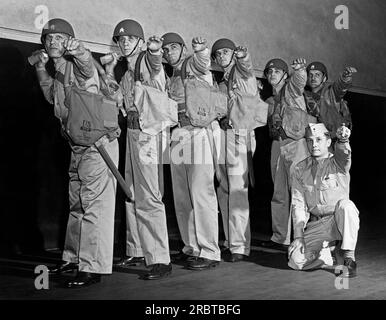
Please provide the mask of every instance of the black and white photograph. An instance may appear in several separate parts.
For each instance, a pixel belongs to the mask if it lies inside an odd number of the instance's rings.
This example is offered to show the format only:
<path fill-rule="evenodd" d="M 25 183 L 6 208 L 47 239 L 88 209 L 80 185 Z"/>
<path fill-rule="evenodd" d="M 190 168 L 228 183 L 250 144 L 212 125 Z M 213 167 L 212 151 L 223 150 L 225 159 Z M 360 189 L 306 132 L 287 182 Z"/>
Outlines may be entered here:
<path fill-rule="evenodd" d="M 245 318 L 259 301 L 306 300 L 386 300 L 386 172 L 384 159 L 386 146 L 386 2 L 382 0 L 88 0 L 26 0 L 20 1 L 0 0 L 0 198 L 0 302 L 94 300 L 125 301 L 136 319 Z"/>

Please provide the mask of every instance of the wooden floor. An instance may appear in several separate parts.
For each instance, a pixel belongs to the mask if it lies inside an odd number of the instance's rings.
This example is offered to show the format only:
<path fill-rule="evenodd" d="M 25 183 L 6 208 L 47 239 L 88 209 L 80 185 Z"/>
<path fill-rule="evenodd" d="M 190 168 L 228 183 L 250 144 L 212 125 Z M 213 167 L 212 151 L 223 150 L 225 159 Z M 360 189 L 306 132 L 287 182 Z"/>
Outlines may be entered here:
<path fill-rule="evenodd" d="M 50 276 L 49 290 L 36 290 L 34 286 L 34 267 L 41 264 L 52 266 L 57 262 L 60 256 L 58 252 L 48 252 L 37 255 L 25 255 L 0 259 L 0 299 L 64 300 L 68 299 L 147 300 L 252 300 L 297 299 L 386 299 L 386 222 L 384 218 L 376 220 L 362 217 L 356 258 L 358 263 L 358 278 L 348 279 L 348 286 L 340 281 L 334 274 L 334 270 L 319 270 L 311 272 L 298 272 L 288 268 L 285 254 L 277 251 L 264 249 L 254 245 L 249 260 L 237 263 L 222 262 L 216 269 L 205 271 L 189 271 L 181 265 L 174 264 L 172 276 L 158 281 L 144 281 L 139 278 L 148 270 L 144 267 L 135 267 L 113 271 L 112 275 L 103 277 L 101 283 L 83 289 L 67 289 L 62 287 L 63 281 L 71 276 Z M 269 236 L 254 234 L 253 244 L 257 243 L 255 239 Z M 337 289 L 336 283 L 346 286 L 346 289 Z"/>

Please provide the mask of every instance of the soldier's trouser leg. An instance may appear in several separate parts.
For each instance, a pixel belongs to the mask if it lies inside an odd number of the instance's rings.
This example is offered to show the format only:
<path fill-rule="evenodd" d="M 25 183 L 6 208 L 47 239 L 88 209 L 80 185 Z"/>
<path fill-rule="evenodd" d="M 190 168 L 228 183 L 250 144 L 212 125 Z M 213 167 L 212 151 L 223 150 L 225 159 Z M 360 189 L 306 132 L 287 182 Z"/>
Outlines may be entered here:
<path fill-rule="evenodd" d="M 144 256 L 142 248 L 138 229 L 137 218 L 137 214 L 135 208 L 135 202 L 136 200 L 134 190 L 134 178 L 133 167 L 132 163 L 135 162 L 134 155 L 135 150 L 136 146 L 132 144 L 130 137 L 132 129 L 127 129 L 126 144 L 125 167 L 125 181 L 127 185 L 130 192 L 130 201 L 125 201 L 126 225 L 126 255 L 136 257 L 142 257 Z"/>
<path fill-rule="evenodd" d="M 205 258 L 220 261 L 220 251 L 218 245 L 218 223 L 217 200 L 214 188 L 214 173 L 213 158 L 206 130 L 197 128 L 189 132 L 180 128 L 181 134 L 185 134 L 185 140 L 173 143 L 171 164 L 172 170 L 173 188 L 177 220 L 180 228 L 181 236 L 185 244 L 184 253 L 196 255 Z M 177 137 L 178 133 L 174 132 L 173 135 Z M 184 195 L 182 192 L 189 191 Z"/>
<path fill-rule="evenodd" d="M 235 134 L 233 130 L 228 130 L 227 137 L 227 159 L 226 163 L 229 187 L 229 218 L 228 222 L 229 226 L 229 247 L 231 252 L 240 254 L 249 255 L 251 237 L 250 230 L 249 207 L 248 190 L 249 180 L 248 176 L 247 145 L 247 136 Z M 251 133 L 252 151 L 252 155 L 255 149 L 255 144 L 254 133 Z"/>
<path fill-rule="evenodd" d="M 280 154 L 280 146 L 287 143 L 286 141 L 281 142 L 273 140 L 271 152 L 271 168 L 273 176 L 274 190 L 271 202 L 272 229 L 273 233 L 271 240 L 277 243 L 289 245 L 290 244 L 291 226 L 290 211 L 290 207 L 289 174 L 289 168 L 287 168 L 284 157 Z"/>
<path fill-rule="evenodd" d="M 340 233 L 342 242 L 341 247 L 342 250 L 355 250 L 356 246 L 359 228 L 360 223 L 359 218 L 359 211 L 351 200 L 340 200 L 336 206 L 335 215 L 336 226 Z"/>
<path fill-rule="evenodd" d="M 308 270 L 317 268 L 323 265 L 325 263 L 320 258 L 320 254 L 324 242 L 328 242 L 336 240 L 342 240 L 342 244 L 341 248 L 344 250 L 355 250 L 359 226 L 359 212 L 354 203 L 349 200 L 340 200 L 337 204 L 333 215 L 326 216 L 317 221 L 313 221 L 308 223 L 304 233 L 304 237 L 306 248 L 305 252 L 301 253 L 299 250 L 295 250 L 290 257 L 288 265 L 295 270 Z"/>
<path fill-rule="evenodd" d="M 79 271 L 106 274 L 112 273 L 113 252 L 114 216 L 115 210 L 116 180 L 112 173 L 96 148 L 92 145 L 83 153 L 73 154 L 71 165 L 76 165 L 81 187 L 77 189 L 83 213 L 82 218 L 79 214 L 74 215 L 70 214 L 69 223 L 69 228 L 76 226 L 80 226 L 79 243 Z M 105 137 L 101 137 L 103 145 L 116 166 L 118 165 L 119 152 L 117 139 L 111 142 Z M 73 193 L 70 198 L 75 197 Z"/>
<path fill-rule="evenodd" d="M 165 207 L 162 201 L 162 195 L 159 186 L 159 174 L 158 170 L 159 152 L 159 136 L 154 136 L 144 133 L 139 130 L 133 130 L 129 129 L 129 136 L 132 155 L 132 165 L 134 177 L 135 207 L 137 219 L 138 232 L 145 259 L 147 265 L 158 264 L 156 263 L 166 264 L 170 264 L 170 258 Z"/>
<path fill-rule="evenodd" d="M 217 152 L 218 161 L 218 165 L 217 167 L 218 171 L 216 175 L 218 179 L 217 195 L 218 203 L 220 209 L 223 226 L 224 235 L 225 237 L 224 246 L 228 248 L 229 246 L 229 195 L 228 176 L 226 163 L 226 159 L 227 149 L 226 145 L 227 135 L 225 131 L 221 129 L 214 133 L 215 139 L 215 144 Z"/>
<path fill-rule="evenodd" d="M 79 263 L 79 250 L 80 240 L 81 226 L 83 215 L 83 211 L 81 203 L 80 195 L 81 181 L 78 172 L 79 157 L 78 157 L 71 151 L 71 156 L 69 170 L 69 203 L 70 211 L 68 220 L 67 224 L 65 240 L 64 247 L 62 258 L 65 261 L 75 263 Z"/>

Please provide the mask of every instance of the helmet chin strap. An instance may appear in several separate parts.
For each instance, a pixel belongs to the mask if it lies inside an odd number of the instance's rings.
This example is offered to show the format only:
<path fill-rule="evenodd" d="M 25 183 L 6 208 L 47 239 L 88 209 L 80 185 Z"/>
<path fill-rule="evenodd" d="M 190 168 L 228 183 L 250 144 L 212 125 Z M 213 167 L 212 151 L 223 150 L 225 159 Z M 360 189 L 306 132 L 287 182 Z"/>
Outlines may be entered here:
<path fill-rule="evenodd" d="M 284 72 L 282 76 L 276 86 L 280 84 L 284 77 L 287 73 L 288 72 Z"/>
<path fill-rule="evenodd" d="M 180 62 L 182 57 L 184 47 L 185 46 L 181 45 L 181 51 L 178 59 L 176 63 L 170 65 L 173 67 L 177 66 Z"/>
<path fill-rule="evenodd" d="M 125 56 L 127 57 L 131 57 L 133 53 L 134 53 L 138 46 L 140 40 L 141 40 L 139 37 L 135 46 L 131 52 L 127 55 Z"/>
<path fill-rule="evenodd" d="M 229 63 L 225 66 L 223 67 L 221 66 L 225 71 L 232 63 L 234 59 L 234 51 L 233 53 Z"/>
<path fill-rule="evenodd" d="M 227 69 L 232 63 L 234 59 L 233 60 L 234 56 L 234 51 L 233 53 L 229 63 L 228 62 L 227 66 L 226 66 L 222 68 Z"/>

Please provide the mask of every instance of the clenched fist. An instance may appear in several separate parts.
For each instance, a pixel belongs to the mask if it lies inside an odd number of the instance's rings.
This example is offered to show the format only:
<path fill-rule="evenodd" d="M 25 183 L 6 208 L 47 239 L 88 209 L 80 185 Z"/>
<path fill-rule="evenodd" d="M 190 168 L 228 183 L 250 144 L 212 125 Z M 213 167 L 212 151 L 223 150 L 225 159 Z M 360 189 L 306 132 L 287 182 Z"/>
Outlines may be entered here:
<path fill-rule="evenodd" d="M 154 35 L 149 38 L 147 42 L 147 48 L 151 51 L 157 51 L 161 49 L 162 47 L 163 41 L 164 39 L 160 37 Z"/>
<path fill-rule="evenodd" d="M 351 130 L 343 124 L 342 125 L 342 126 L 338 128 L 336 133 L 337 139 L 341 141 L 345 141 L 348 140 L 351 134 Z"/>
<path fill-rule="evenodd" d="M 234 53 L 236 57 L 236 58 L 240 59 L 241 58 L 245 58 L 247 54 L 247 48 L 242 46 L 237 46 L 234 52 Z"/>
<path fill-rule="evenodd" d="M 202 51 L 207 48 L 207 40 L 204 38 L 200 37 L 196 37 L 192 39 L 192 47 L 195 53 L 196 52 Z"/>
<path fill-rule="evenodd" d="M 295 59 L 292 63 L 291 66 L 295 71 L 306 67 L 306 59 L 302 58 L 297 58 L 299 59 Z"/>
<path fill-rule="evenodd" d="M 351 78 L 353 74 L 357 72 L 357 69 L 353 67 L 346 67 L 342 74 L 343 78 Z"/>
<path fill-rule="evenodd" d="M 69 39 L 64 40 L 64 47 L 70 55 L 77 55 L 82 54 L 86 51 L 82 42 L 74 38 L 71 38 Z"/>
<path fill-rule="evenodd" d="M 48 55 L 44 49 L 39 50 L 35 51 L 34 51 L 32 55 L 32 57 L 34 58 L 30 59 L 36 61 L 35 66 L 38 67 L 44 67 L 49 60 L 49 56 Z"/>

